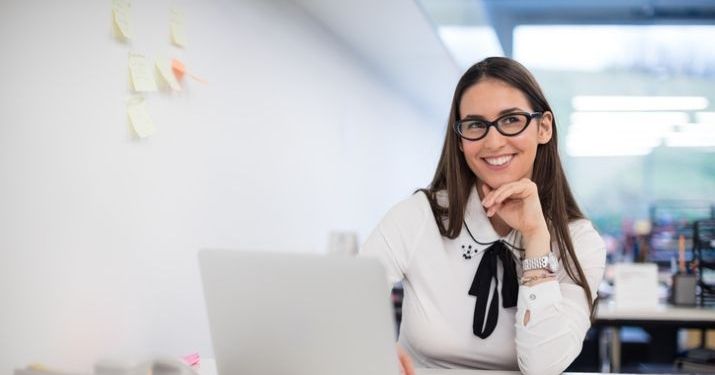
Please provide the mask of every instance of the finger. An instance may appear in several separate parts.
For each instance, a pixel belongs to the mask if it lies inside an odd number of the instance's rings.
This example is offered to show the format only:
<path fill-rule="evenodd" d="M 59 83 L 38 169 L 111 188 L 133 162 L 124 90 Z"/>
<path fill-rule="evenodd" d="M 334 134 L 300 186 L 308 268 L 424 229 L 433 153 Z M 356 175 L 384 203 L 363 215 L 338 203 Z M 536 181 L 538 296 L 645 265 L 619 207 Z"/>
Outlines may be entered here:
<path fill-rule="evenodd" d="M 399 362 L 401 372 L 406 375 L 414 375 L 415 373 L 414 367 L 410 358 L 408 354 L 397 344 L 397 351 Z"/>
<path fill-rule="evenodd" d="M 481 184 L 482 192 L 483 192 L 485 196 L 490 193 L 493 189 L 490 189 L 492 188 L 485 183 L 483 181 Z"/>
<path fill-rule="evenodd" d="M 485 183 L 481 182 L 481 189 L 483 193 L 482 206 L 483 204 L 486 208 L 487 206 L 486 202 L 490 202 L 490 200 L 491 196 L 495 190 L 493 189 Z"/>
<path fill-rule="evenodd" d="M 498 203 L 496 203 L 490 207 L 487 211 L 487 216 L 490 217 L 494 215 L 502 208 L 502 204 Z"/>
<path fill-rule="evenodd" d="M 415 375 L 415 370 L 411 360 L 409 356 L 405 355 L 400 358 L 401 365 L 401 369 L 403 370 L 405 375 Z"/>
<path fill-rule="evenodd" d="M 491 198 L 493 203 L 501 203 L 510 198 L 519 199 L 526 198 L 531 195 L 530 186 L 526 183 L 519 181 L 518 182 L 504 186 L 493 193 Z"/>
<path fill-rule="evenodd" d="M 490 194 L 484 198 L 482 202 L 483 206 L 488 208 L 497 203 L 497 198 L 504 195 L 505 192 L 509 192 L 512 188 L 513 183 L 509 183 L 501 186 L 497 189 L 492 190 Z"/>
<path fill-rule="evenodd" d="M 509 199 L 516 199 L 523 198 L 523 194 L 524 189 L 520 186 L 509 186 L 503 190 L 498 192 L 493 195 L 492 199 L 494 204 L 500 204 Z"/>

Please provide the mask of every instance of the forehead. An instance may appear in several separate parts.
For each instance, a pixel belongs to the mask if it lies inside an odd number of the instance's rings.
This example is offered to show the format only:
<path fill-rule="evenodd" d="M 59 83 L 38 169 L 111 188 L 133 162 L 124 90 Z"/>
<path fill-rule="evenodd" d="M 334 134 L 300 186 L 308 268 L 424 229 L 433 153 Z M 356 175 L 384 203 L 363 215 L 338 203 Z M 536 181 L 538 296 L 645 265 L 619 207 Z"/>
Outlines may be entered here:
<path fill-rule="evenodd" d="M 500 80 L 488 78 L 482 80 L 466 89 L 463 94 L 459 106 L 459 110 L 461 117 L 468 115 L 478 115 L 486 117 L 493 117 L 498 115 L 501 110 L 515 107 L 527 111 L 532 111 L 531 107 L 524 93 L 520 90 Z"/>

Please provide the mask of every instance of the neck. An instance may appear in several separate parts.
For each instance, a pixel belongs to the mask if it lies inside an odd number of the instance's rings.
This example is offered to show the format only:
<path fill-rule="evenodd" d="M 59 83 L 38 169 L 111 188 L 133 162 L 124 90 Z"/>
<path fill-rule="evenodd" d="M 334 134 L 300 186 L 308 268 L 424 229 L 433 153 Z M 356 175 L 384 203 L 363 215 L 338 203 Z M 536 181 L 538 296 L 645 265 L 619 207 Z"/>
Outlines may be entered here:
<path fill-rule="evenodd" d="M 493 215 L 489 220 L 493 228 L 497 234 L 501 237 L 503 237 L 507 235 L 512 229 L 512 228 L 508 226 L 505 222 L 498 217 L 498 215 Z"/>

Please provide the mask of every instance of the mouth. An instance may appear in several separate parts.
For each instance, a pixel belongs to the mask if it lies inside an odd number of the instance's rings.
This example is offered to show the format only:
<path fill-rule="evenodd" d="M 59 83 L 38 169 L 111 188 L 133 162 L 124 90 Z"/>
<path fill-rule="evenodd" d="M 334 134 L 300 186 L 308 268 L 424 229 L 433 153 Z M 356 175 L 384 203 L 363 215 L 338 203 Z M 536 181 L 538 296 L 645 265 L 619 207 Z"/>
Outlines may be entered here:
<path fill-rule="evenodd" d="M 493 167 L 502 167 L 507 165 L 513 158 L 515 154 L 510 154 L 508 155 L 504 155 L 492 157 L 488 157 L 482 158 L 487 164 Z"/>

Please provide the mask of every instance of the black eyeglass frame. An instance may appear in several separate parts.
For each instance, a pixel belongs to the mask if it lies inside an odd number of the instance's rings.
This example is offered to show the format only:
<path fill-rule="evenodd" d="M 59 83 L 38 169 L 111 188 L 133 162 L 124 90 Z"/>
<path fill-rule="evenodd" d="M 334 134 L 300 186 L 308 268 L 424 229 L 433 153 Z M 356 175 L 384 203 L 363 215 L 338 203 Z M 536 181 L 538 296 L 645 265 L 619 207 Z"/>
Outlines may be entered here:
<path fill-rule="evenodd" d="M 543 112 L 535 112 L 531 113 L 527 112 L 510 112 L 512 113 L 504 114 L 493 121 L 489 121 L 485 119 L 471 119 L 459 120 L 454 123 L 453 129 L 459 137 L 471 141 L 475 141 L 480 140 L 486 137 L 491 127 L 494 127 L 501 134 L 508 137 L 517 136 L 527 129 L 533 119 L 543 116 Z M 519 115 L 526 116 L 527 120 L 523 128 L 518 132 L 511 134 L 503 132 L 497 124 L 501 120 L 506 117 L 512 116 Z M 485 133 L 481 137 L 475 138 L 468 138 L 461 133 L 461 124 L 466 121 L 478 121 L 487 125 Z"/>

